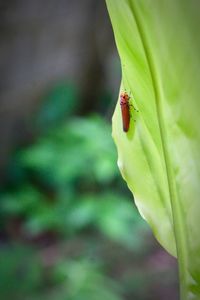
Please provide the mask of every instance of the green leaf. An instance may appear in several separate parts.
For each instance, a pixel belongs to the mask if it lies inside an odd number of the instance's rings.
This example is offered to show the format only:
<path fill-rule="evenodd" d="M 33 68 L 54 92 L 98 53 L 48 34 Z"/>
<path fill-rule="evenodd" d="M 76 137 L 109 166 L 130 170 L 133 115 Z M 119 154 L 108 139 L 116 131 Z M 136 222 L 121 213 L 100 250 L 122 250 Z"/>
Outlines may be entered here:
<path fill-rule="evenodd" d="M 122 80 L 121 91 L 126 90 L 131 96 L 130 102 L 139 112 L 130 107 L 132 116 L 128 133 L 123 132 L 119 100 L 113 116 L 113 137 L 116 143 L 118 151 L 118 164 L 122 174 L 134 196 L 136 204 L 141 214 L 150 225 L 156 237 L 166 250 L 178 258 L 181 295 L 181 299 L 200 299 L 200 204 L 199 200 L 200 190 L 199 180 L 200 168 L 199 160 L 200 146 L 199 121 L 199 110 L 200 78 L 199 74 L 200 66 L 200 39 L 198 31 L 200 24 L 199 11 L 200 3 L 194 0 L 165 0 L 161 1 L 143 0 L 106 0 L 107 5 L 113 27 L 122 66 Z"/>
<path fill-rule="evenodd" d="M 47 134 L 42 136 L 35 144 L 20 152 L 18 161 L 20 161 L 22 166 L 35 172 L 37 172 L 37 177 L 41 178 L 42 177 L 44 181 L 58 187 L 65 186 L 67 181 L 69 183 L 80 178 L 89 178 L 103 184 L 108 183 L 118 177 L 118 171 L 116 168 L 116 155 L 114 149 L 114 144 L 111 138 L 110 139 L 111 130 L 104 120 L 96 116 L 92 116 L 87 119 L 81 118 L 74 118 L 63 124 Z"/>
<path fill-rule="evenodd" d="M 103 274 L 102 269 L 97 263 L 90 261 L 86 259 L 76 259 L 76 261 L 70 260 L 66 261 L 63 261 L 55 268 L 54 275 L 56 278 L 62 280 L 64 283 L 65 290 L 64 291 L 64 297 L 61 299 L 78 300 L 86 300 L 90 299 L 99 300 L 103 299 L 108 300 L 122 300 L 121 293 L 121 287 L 107 277 Z M 55 299 L 55 297 L 51 299 Z"/>

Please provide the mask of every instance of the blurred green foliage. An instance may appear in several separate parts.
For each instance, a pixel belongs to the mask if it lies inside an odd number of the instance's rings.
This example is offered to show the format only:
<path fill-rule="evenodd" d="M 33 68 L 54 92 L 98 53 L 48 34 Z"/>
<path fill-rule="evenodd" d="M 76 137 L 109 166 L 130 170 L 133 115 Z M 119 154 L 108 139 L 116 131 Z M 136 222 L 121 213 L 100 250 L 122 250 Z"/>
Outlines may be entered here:
<path fill-rule="evenodd" d="M 4 192 L 1 197 L 2 198 L 0 206 L 2 218 L 6 221 L 10 217 L 16 216 L 23 219 L 23 231 L 30 236 L 36 236 L 46 231 L 52 230 L 65 236 L 73 235 L 80 231 L 89 227 L 97 229 L 103 234 L 117 241 L 127 247 L 139 247 L 142 240 L 134 238 L 134 232 L 141 228 L 147 228 L 135 209 L 133 209 L 133 203 L 127 199 L 121 186 L 121 181 L 118 170 L 116 166 L 116 154 L 111 138 L 110 127 L 99 117 L 94 116 L 88 119 L 74 118 L 39 138 L 37 142 L 26 149 L 22 149 L 17 153 L 16 158 L 18 163 L 19 173 L 23 174 L 21 180 L 21 184 L 14 188 L 12 192 Z"/>
<path fill-rule="evenodd" d="M 64 82 L 59 82 L 51 87 L 45 95 L 44 94 L 43 100 L 35 119 L 35 125 L 41 130 L 53 127 L 60 124 L 62 120 L 63 121 L 75 111 L 79 101 L 77 100 L 79 99 L 77 89 L 71 84 Z"/>
<path fill-rule="evenodd" d="M 42 280 L 42 268 L 39 262 L 35 257 L 33 249 L 27 246 L 26 247 L 18 244 L 11 244 L 5 247 L 5 246 L 1 248 L 0 254 L 0 293 L 1 299 L 23 299 L 23 295 L 24 296 L 39 288 Z"/>
<path fill-rule="evenodd" d="M 151 246 L 145 238 L 149 231 L 148 227 L 139 215 L 129 192 L 122 180 L 117 167 L 117 154 L 111 136 L 111 128 L 104 119 L 96 115 L 85 117 L 69 117 L 64 119 L 64 110 L 72 107 L 72 100 L 77 97 L 72 88 L 68 88 L 59 84 L 46 99 L 39 113 L 36 122 L 42 128 L 41 133 L 31 145 L 18 149 L 13 156 L 9 169 L 9 181 L 0 191 L 0 212 L 2 244 L 0 251 L 0 299 L 34 300 L 38 299 L 59 300 L 119 300 L 130 294 L 139 300 L 143 298 L 145 284 L 144 275 L 140 281 L 139 287 L 129 285 L 135 274 L 132 266 L 129 275 L 124 275 L 123 268 L 129 268 L 135 258 L 137 261 L 150 251 Z M 66 107 L 64 98 L 70 98 L 71 104 Z"/>

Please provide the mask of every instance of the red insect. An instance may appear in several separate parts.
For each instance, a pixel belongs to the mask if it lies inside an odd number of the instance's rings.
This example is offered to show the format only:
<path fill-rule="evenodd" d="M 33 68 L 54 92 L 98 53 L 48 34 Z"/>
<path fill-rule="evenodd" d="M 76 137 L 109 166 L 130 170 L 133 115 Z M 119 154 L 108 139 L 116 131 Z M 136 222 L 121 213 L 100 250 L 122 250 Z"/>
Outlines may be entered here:
<path fill-rule="evenodd" d="M 130 116 L 131 118 L 130 109 L 130 102 L 129 104 L 130 97 L 127 92 L 122 92 L 120 95 L 120 101 L 121 111 L 122 117 L 123 129 L 124 132 L 128 132 L 130 124 Z"/>

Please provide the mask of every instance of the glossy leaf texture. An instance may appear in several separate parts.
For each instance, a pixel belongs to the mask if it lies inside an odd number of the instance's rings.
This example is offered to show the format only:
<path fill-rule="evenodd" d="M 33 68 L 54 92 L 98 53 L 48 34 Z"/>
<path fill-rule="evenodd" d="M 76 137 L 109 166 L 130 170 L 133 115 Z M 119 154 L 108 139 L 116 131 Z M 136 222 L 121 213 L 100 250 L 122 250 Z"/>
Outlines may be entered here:
<path fill-rule="evenodd" d="M 106 0 L 107 5 L 122 66 L 122 80 L 120 92 L 126 90 L 131 96 L 131 123 L 128 133 L 123 132 L 119 99 L 113 117 L 113 136 L 118 152 L 118 163 L 121 173 L 133 195 L 140 214 L 144 217 L 151 227 L 157 239 L 167 251 L 178 258 L 181 293 L 181 299 L 200 299 L 200 141 L 200 117 L 200 36 L 198 31 L 200 27 L 200 2 L 195 0 L 188 1 L 184 0 Z M 138 111 L 134 110 L 133 105 Z"/>

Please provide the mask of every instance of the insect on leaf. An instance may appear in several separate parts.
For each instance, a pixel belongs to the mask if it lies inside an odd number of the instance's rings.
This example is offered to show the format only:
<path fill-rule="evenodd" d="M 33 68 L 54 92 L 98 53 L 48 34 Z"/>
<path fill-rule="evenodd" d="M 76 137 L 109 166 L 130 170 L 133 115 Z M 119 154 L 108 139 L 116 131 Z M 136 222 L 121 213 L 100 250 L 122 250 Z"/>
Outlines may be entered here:
<path fill-rule="evenodd" d="M 200 294 L 200 158 L 199 104 L 200 86 L 200 37 L 198 31 L 200 27 L 200 2 L 193 0 L 189 1 L 183 0 L 139 0 L 106 0 L 107 6 L 111 20 L 122 67 L 122 75 L 121 92 L 125 90 L 131 91 L 133 104 L 139 111 L 134 123 L 134 115 L 130 120 L 130 126 L 127 133 L 123 132 L 119 99 L 113 117 L 113 135 L 118 151 L 118 164 L 123 177 L 133 194 L 137 206 L 140 213 L 149 224 L 158 240 L 167 251 L 178 258 L 181 298 L 185 300 L 200 300 Z"/>

